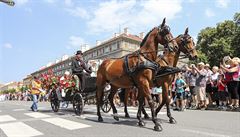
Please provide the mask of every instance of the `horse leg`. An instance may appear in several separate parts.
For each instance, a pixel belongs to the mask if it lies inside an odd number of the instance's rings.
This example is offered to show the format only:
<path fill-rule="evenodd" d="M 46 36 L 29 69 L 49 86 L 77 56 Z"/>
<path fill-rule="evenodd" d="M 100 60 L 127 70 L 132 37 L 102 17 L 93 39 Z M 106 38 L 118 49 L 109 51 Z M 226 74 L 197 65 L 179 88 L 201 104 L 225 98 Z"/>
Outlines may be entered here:
<path fill-rule="evenodd" d="M 175 124 L 176 122 L 176 121 L 172 116 L 170 110 L 170 102 L 171 100 L 168 95 L 169 87 L 168 83 L 164 83 L 165 91 L 164 97 L 165 99 L 167 111 L 167 115 L 169 119 L 169 121 L 171 124 Z"/>
<path fill-rule="evenodd" d="M 154 101 L 153 101 L 150 91 L 150 87 L 149 80 L 144 80 L 140 81 L 140 86 L 141 84 L 140 91 L 142 91 L 142 92 L 144 96 L 143 98 L 145 97 L 147 99 L 149 106 L 151 110 L 152 118 L 153 123 L 155 124 L 154 129 L 156 131 L 162 131 L 162 128 L 155 115 Z"/>
<path fill-rule="evenodd" d="M 151 96 L 150 92 L 146 94 L 146 97 L 148 101 L 151 111 L 152 116 L 152 120 L 155 125 L 154 128 L 155 131 L 162 131 L 163 130 L 155 115 L 154 102 Z"/>
<path fill-rule="evenodd" d="M 130 118 L 127 108 L 128 103 L 129 91 L 131 89 L 126 89 L 125 92 L 124 104 L 124 108 L 125 116 L 126 118 Z"/>
<path fill-rule="evenodd" d="M 117 113 L 117 110 L 114 104 L 114 101 L 113 100 L 118 88 L 112 85 L 111 86 L 111 91 L 108 98 L 109 98 L 110 104 L 112 108 L 113 112 L 113 118 L 118 121 L 119 121 L 119 117 Z"/>
<path fill-rule="evenodd" d="M 142 113 L 144 114 L 144 118 L 147 119 L 149 119 L 150 118 L 146 111 L 144 107 L 142 107 Z"/>
<path fill-rule="evenodd" d="M 178 123 L 177 122 L 172 116 L 170 110 L 170 98 L 167 98 L 166 103 L 167 111 L 167 115 L 169 118 L 169 122 L 172 124 Z"/>
<path fill-rule="evenodd" d="M 103 101 L 104 87 L 106 83 L 107 82 L 103 82 L 104 80 L 102 75 L 100 73 L 99 76 L 98 75 L 96 83 L 97 87 L 96 94 L 96 98 L 97 104 L 96 102 L 97 107 L 97 111 L 98 121 L 101 122 L 103 121 L 103 119 L 101 115 L 100 109 L 101 105 L 102 107 Z"/>
<path fill-rule="evenodd" d="M 103 121 L 103 119 L 101 115 L 100 109 L 100 105 L 101 107 L 103 103 L 102 98 L 103 100 L 103 88 L 99 89 L 98 89 L 96 93 L 96 97 L 97 103 L 96 102 L 97 106 L 97 111 L 98 121 L 101 122 Z"/>
<path fill-rule="evenodd" d="M 144 97 L 143 96 L 138 98 L 139 103 L 137 115 L 137 119 L 139 120 L 138 125 L 141 127 L 145 126 L 145 124 L 143 120 L 142 121 L 141 112 L 143 107 Z"/>

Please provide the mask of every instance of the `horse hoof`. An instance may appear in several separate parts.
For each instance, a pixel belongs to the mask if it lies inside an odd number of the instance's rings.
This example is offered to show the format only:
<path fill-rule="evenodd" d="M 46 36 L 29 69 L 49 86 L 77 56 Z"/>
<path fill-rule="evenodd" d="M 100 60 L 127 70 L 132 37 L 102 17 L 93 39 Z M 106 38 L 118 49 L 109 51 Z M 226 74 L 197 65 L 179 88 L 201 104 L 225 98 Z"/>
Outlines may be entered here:
<path fill-rule="evenodd" d="M 169 121 L 171 124 L 176 124 L 177 122 L 174 118 L 170 118 Z"/>
<path fill-rule="evenodd" d="M 117 116 L 112 117 L 117 121 L 119 121 L 119 117 Z"/>
<path fill-rule="evenodd" d="M 149 119 L 151 118 L 147 115 L 145 115 L 144 117 L 145 119 Z"/>
<path fill-rule="evenodd" d="M 138 122 L 138 124 L 140 127 L 144 127 L 145 125 L 146 124 L 142 121 Z"/>
<path fill-rule="evenodd" d="M 155 125 L 154 128 L 154 130 L 159 132 L 163 130 L 161 126 L 159 125 Z"/>
<path fill-rule="evenodd" d="M 103 118 L 101 117 L 99 117 L 98 120 L 99 122 L 103 122 Z"/>
<path fill-rule="evenodd" d="M 129 114 L 127 114 L 126 113 L 125 118 L 130 118 Z"/>

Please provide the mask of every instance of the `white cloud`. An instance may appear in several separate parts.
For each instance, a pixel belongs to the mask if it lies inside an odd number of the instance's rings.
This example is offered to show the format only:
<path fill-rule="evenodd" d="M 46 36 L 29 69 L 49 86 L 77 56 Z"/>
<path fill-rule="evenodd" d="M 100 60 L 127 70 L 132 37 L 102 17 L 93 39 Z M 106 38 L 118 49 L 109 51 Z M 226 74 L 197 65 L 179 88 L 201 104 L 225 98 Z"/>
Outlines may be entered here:
<path fill-rule="evenodd" d="M 176 17 L 177 13 L 181 12 L 182 8 L 181 3 L 183 2 L 179 0 L 174 0 L 170 1 L 166 0 L 160 0 L 138 1 L 134 0 L 128 1 L 119 1 L 113 0 L 111 1 L 103 2 L 99 4 L 95 11 L 93 13 L 93 18 L 92 18 L 86 22 L 91 32 L 94 33 L 107 32 L 105 31 L 112 32 L 118 30 L 119 25 L 132 28 L 134 29 L 138 29 L 142 27 L 143 26 L 152 26 L 159 25 L 164 17 L 167 17 L 167 21 L 170 20 L 174 19 Z"/>
<path fill-rule="evenodd" d="M 29 2 L 29 0 L 14 0 L 15 4 L 18 5 L 23 5 Z"/>
<path fill-rule="evenodd" d="M 68 49 L 76 49 L 81 47 L 81 45 L 85 44 L 85 40 L 82 38 L 78 36 L 70 36 L 69 39 L 68 45 L 65 47 Z"/>
<path fill-rule="evenodd" d="M 216 2 L 216 6 L 220 8 L 227 8 L 229 3 L 230 3 L 230 0 L 217 0 Z"/>
<path fill-rule="evenodd" d="M 205 10 L 205 14 L 207 17 L 211 17 L 215 16 L 215 14 L 212 10 L 208 9 Z"/>
<path fill-rule="evenodd" d="M 67 7 L 69 7 L 73 6 L 73 1 L 71 0 L 65 0 L 64 3 Z"/>
<path fill-rule="evenodd" d="M 90 17 L 88 12 L 83 8 L 79 7 L 76 7 L 73 9 L 68 8 L 70 9 L 65 9 L 73 16 L 80 17 L 86 19 L 88 19 Z"/>
<path fill-rule="evenodd" d="M 9 43 L 5 43 L 3 46 L 3 47 L 8 49 L 12 49 L 14 47 Z"/>

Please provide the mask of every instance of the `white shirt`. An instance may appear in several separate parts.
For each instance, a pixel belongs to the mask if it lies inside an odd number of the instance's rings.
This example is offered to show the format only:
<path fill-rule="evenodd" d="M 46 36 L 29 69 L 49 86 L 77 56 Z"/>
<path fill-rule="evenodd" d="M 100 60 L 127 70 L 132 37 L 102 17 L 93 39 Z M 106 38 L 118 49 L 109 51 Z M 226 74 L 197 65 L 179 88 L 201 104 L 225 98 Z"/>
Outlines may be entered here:
<path fill-rule="evenodd" d="M 210 83 L 211 75 L 214 73 L 210 70 L 211 69 L 207 70 L 206 77 L 207 84 L 209 84 Z"/>
<path fill-rule="evenodd" d="M 217 81 L 219 73 L 217 71 L 216 73 L 211 75 L 211 80 L 213 81 Z"/>

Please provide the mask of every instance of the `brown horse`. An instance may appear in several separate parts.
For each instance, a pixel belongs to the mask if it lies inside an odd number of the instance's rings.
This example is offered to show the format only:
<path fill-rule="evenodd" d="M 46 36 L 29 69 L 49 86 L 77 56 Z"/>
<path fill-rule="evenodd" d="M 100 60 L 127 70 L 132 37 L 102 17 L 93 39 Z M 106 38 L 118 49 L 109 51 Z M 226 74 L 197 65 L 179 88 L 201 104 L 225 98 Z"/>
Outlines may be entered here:
<path fill-rule="evenodd" d="M 197 51 L 196 51 L 194 42 L 192 38 L 188 33 L 188 28 L 186 28 L 185 33 L 182 35 L 180 35 L 176 38 L 174 39 L 176 40 L 178 45 L 178 49 L 173 50 L 169 50 L 163 55 L 165 56 L 161 58 L 156 62 L 160 63 L 161 66 L 166 66 L 164 65 L 176 67 L 174 66 L 176 66 L 179 59 L 180 53 L 181 52 L 182 52 L 191 60 L 196 59 L 197 57 Z M 170 102 L 169 93 L 169 87 L 172 83 L 174 79 L 175 75 L 173 74 L 171 75 L 167 75 L 156 79 L 156 85 L 158 86 L 162 86 L 162 102 L 158 107 L 156 110 L 155 114 L 157 118 L 157 116 L 158 112 L 160 111 L 164 104 L 166 104 L 167 110 L 167 115 L 169 118 L 169 122 L 172 123 L 176 123 L 176 120 L 172 117 L 169 106 Z"/>
<path fill-rule="evenodd" d="M 191 59 L 193 59 L 197 58 L 197 52 L 196 52 L 193 40 L 189 34 L 188 33 L 188 29 L 187 27 L 184 34 L 180 35 L 176 38 L 175 38 L 178 45 L 178 47 L 177 48 L 169 49 L 169 47 L 167 53 L 164 54 L 164 57 L 160 58 L 157 59 L 157 63 L 158 62 L 160 66 L 169 66 L 176 67 L 179 58 L 180 52 L 182 52 Z M 174 78 L 174 74 L 170 75 L 167 75 L 156 79 L 156 82 L 158 83 L 154 83 L 158 86 L 162 86 L 163 90 L 163 92 L 162 96 L 163 100 L 160 106 L 166 104 L 167 106 L 167 114 L 170 119 L 170 123 L 174 123 L 175 122 L 171 115 L 169 107 L 170 100 L 168 96 L 168 92 L 169 86 L 172 82 Z M 130 90 L 124 90 L 126 91 L 125 95 L 124 106 L 125 117 L 128 117 L 129 119 L 129 115 L 127 110 L 128 92 Z M 144 115 L 145 118 L 150 118 L 143 107 L 142 111 Z M 159 106 L 156 111 L 156 115 L 160 110 L 161 109 Z"/>
<path fill-rule="evenodd" d="M 143 41 L 139 50 L 122 58 L 114 59 L 108 59 L 104 61 L 100 66 L 97 72 L 97 83 L 96 81 L 97 87 L 96 95 L 97 101 L 97 109 L 98 121 L 103 121 L 100 111 L 100 107 L 102 103 L 103 93 L 104 88 L 107 82 L 111 84 L 111 91 L 109 97 L 110 102 L 113 112 L 114 119 L 119 120 L 116 109 L 113 102 L 113 98 L 116 93 L 118 88 L 130 88 L 134 86 L 138 87 L 139 99 L 139 104 L 137 116 L 139 121 L 138 123 L 140 127 L 145 125 L 141 117 L 141 113 L 143 106 L 143 101 L 145 97 L 147 99 L 151 109 L 152 116 L 152 120 L 155 124 L 154 129 L 157 131 L 163 130 L 160 124 L 155 117 L 155 111 L 153 101 L 151 97 L 150 90 L 152 79 L 154 75 L 154 71 L 157 64 L 154 62 L 157 58 L 158 46 L 159 43 L 163 45 L 167 45 L 173 47 L 178 46 L 172 35 L 169 28 L 165 23 L 165 18 L 161 25 L 152 29 L 145 37 Z M 152 68 L 143 65 L 148 63 L 145 62 L 152 64 Z"/>

